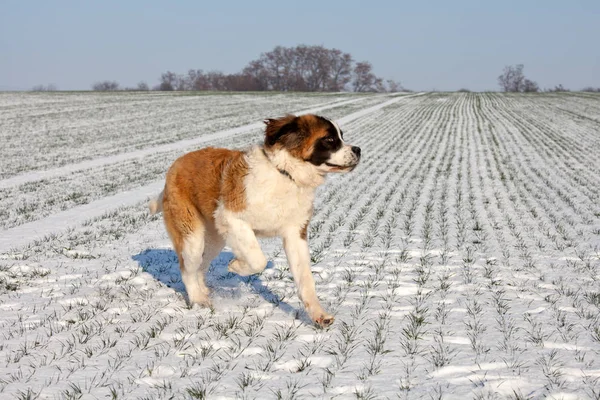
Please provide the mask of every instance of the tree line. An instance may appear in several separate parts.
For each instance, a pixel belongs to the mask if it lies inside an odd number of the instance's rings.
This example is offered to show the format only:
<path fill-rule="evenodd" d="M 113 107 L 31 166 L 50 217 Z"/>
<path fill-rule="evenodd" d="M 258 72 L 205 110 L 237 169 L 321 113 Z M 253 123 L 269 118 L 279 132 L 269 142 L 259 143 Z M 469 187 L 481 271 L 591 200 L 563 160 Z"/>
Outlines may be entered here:
<path fill-rule="evenodd" d="M 399 82 L 390 79 L 386 80 L 375 75 L 372 64 L 367 61 L 355 62 L 351 55 L 338 49 L 329 49 L 322 46 L 299 45 L 294 47 L 277 46 L 271 51 L 261 54 L 258 59 L 250 61 L 240 72 L 229 74 L 218 71 L 205 71 L 201 69 L 189 69 L 186 74 L 167 71 L 161 74 L 158 84 L 151 89 L 162 91 L 275 91 L 328 92 L 353 91 L 358 92 L 396 92 L 405 90 Z M 92 90 L 103 91 L 121 90 L 120 85 L 116 81 L 103 81 L 92 84 Z M 122 90 L 150 90 L 149 86 L 145 82 L 141 82 L 134 88 L 125 88 Z"/>
<path fill-rule="evenodd" d="M 502 74 L 498 76 L 497 80 L 500 87 L 504 92 L 521 92 L 523 93 L 540 92 L 541 90 L 536 82 L 525 77 L 524 72 L 524 64 L 518 64 L 513 66 L 505 66 Z M 550 88 L 543 89 L 546 92 L 568 92 L 571 90 L 560 84 Z M 596 88 L 589 86 L 580 90 L 583 92 L 600 92 L 600 87 Z"/>
<path fill-rule="evenodd" d="M 359 92 L 388 92 L 409 91 L 398 82 L 390 79 L 386 80 L 375 75 L 372 64 L 367 61 L 356 62 L 351 54 L 334 48 L 330 49 L 320 46 L 299 45 L 294 47 L 277 46 L 272 50 L 262 54 L 255 60 L 250 61 L 240 72 L 229 74 L 218 71 L 205 71 L 201 69 L 189 69 L 186 74 L 167 71 L 161 74 L 157 84 L 151 88 L 146 82 L 140 82 L 134 87 L 121 87 L 117 81 L 108 80 L 95 82 L 91 87 L 93 91 L 146 91 L 150 90 L 167 91 L 269 91 L 330 92 L 350 91 Z M 505 67 L 502 73 L 497 79 L 501 90 L 507 92 L 541 92 L 538 84 L 525 76 L 523 63 Z M 31 91 L 53 91 L 58 90 L 55 85 L 36 85 Z M 561 92 L 570 90 L 560 85 L 543 91 Z M 581 91 L 600 92 L 600 88 L 586 87 Z M 460 92 L 469 92 L 464 87 Z"/>

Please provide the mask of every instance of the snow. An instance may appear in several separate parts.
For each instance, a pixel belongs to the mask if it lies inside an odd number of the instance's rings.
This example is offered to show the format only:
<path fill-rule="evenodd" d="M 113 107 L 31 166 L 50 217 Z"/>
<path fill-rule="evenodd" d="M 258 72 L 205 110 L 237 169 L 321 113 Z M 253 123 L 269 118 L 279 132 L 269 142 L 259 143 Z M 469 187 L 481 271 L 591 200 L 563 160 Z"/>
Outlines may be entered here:
<path fill-rule="evenodd" d="M 14 248 L 19 248 L 24 246 L 33 241 L 42 240 L 50 234 L 64 231 L 70 227 L 79 225 L 88 220 L 101 216 L 111 210 L 127 206 L 138 203 L 145 198 L 148 199 L 157 195 L 161 191 L 164 186 L 164 181 L 158 181 L 134 190 L 125 191 L 113 196 L 106 197 L 102 199 L 80 206 L 74 207 L 42 219 L 23 224 L 3 231 L 0 240 L 0 253 L 5 253 Z"/>
<path fill-rule="evenodd" d="M 542 94 L 535 96 L 491 94 L 433 94 L 331 98 L 331 102 L 357 101 L 331 109 L 350 143 L 361 146 L 365 159 L 353 173 L 331 177 L 319 191 L 309 234 L 317 291 L 324 306 L 337 317 L 332 327 L 321 331 L 303 313 L 279 239 L 260 242 L 271 263 L 262 275 L 244 278 L 226 271 L 232 255 L 227 249 L 214 261 L 208 275 L 214 309 L 187 308 L 177 260 L 159 216 L 148 216 L 144 200 L 161 189 L 165 165 L 182 149 L 155 153 L 164 160 L 153 162 L 150 153 L 140 160 L 157 172 L 131 184 L 119 184 L 107 196 L 99 192 L 86 204 L 67 203 L 66 210 L 48 208 L 48 215 L 33 213 L 29 222 L 18 221 L 0 234 L 0 398 L 171 398 L 335 398 L 597 398 L 600 391 L 600 163 L 597 156 L 598 100 L 593 96 Z M 85 130 L 86 122 L 130 124 L 99 108 L 97 100 L 77 104 L 70 96 L 56 98 L 17 94 L 0 96 L 0 106 L 14 115 L 23 110 L 40 121 L 22 122 L 25 130 L 60 110 L 71 110 L 71 123 Z M 65 180 L 32 181 L 30 196 L 35 196 L 35 185 L 46 188 L 38 194 L 47 197 L 78 180 L 95 180 L 111 163 L 75 172 L 74 164 L 113 157 L 96 150 L 89 161 L 67 156 Z M 147 112 L 148 103 L 165 101 L 170 113 L 195 101 L 147 96 L 106 98 L 137 116 Z M 229 132 L 242 124 L 234 117 L 230 126 L 206 134 L 221 138 L 197 143 L 243 146 L 257 139 L 256 130 Z M 229 97 L 202 100 L 216 107 L 238 109 Z M 124 156 L 163 148 L 163 142 L 150 147 L 121 151 Z M 113 165 L 127 174 L 139 166 L 121 160 Z M 24 196 L 18 186 L 8 186 L 5 196 Z M 287 103 L 311 102 L 289 93 Z M 110 134 L 97 148 L 110 148 Z M 56 169 L 40 158 L 41 169 Z M 169 141 L 176 147 L 189 137 Z M 323 106 L 324 98 L 319 98 L 311 107 Z"/>
<path fill-rule="evenodd" d="M 164 180 L 159 180 L 143 186 L 134 190 L 125 191 L 93 202 L 57 213 L 45 218 L 17 226 L 3 231 L 0 241 L 0 253 L 5 253 L 14 248 L 22 247 L 33 241 L 41 240 L 48 235 L 66 230 L 70 227 L 79 225 L 86 221 L 100 216 L 114 209 L 130 206 L 153 197 L 160 193 L 164 185 Z M 139 158 L 152 153 L 173 151 L 192 147 L 215 140 L 245 133 L 263 127 L 262 121 L 252 124 L 202 136 L 197 139 L 185 140 L 170 144 L 111 157 L 102 158 L 53 170 L 20 176 L 14 180 L 8 179 L 0 182 L 0 189 L 4 181 L 8 186 L 24 184 L 29 181 L 101 166 L 134 158 Z M 339 119 L 341 124 L 345 124 L 395 103 L 410 96 L 398 96 L 392 99 L 345 116 Z M 330 108 L 337 107 L 363 100 L 361 98 L 340 102 L 335 102 L 310 109 L 296 112 L 297 115 L 309 113 L 316 113 Z"/>
<path fill-rule="evenodd" d="M 0 189 L 23 184 L 38 180 L 51 178 L 86 169 L 97 168 L 107 165 L 135 159 L 139 159 L 152 154 L 186 149 L 213 141 L 248 132 L 257 129 L 262 128 L 262 122 L 257 122 L 209 134 L 204 134 L 197 138 L 182 140 L 176 142 L 104 157 L 97 158 L 56 168 L 36 171 L 8 178 L 0 181 Z M 317 113 L 332 108 L 354 103 L 365 100 L 365 98 L 360 98 L 356 99 L 331 102 L 304 110 L 298 111 L 295 114 Z"/>

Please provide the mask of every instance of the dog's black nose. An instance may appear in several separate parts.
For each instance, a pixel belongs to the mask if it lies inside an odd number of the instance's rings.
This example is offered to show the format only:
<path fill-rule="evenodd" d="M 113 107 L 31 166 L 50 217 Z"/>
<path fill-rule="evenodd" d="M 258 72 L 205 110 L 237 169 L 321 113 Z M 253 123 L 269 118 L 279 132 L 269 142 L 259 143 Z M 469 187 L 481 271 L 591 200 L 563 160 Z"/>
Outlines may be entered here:
<path fill-rule="evenodd" d="M 360 147 L 354 146 L 353 145 L 351 149 L 352 151 L 356 156 L 360 157 L 361 153 L 361 151 Z"/>

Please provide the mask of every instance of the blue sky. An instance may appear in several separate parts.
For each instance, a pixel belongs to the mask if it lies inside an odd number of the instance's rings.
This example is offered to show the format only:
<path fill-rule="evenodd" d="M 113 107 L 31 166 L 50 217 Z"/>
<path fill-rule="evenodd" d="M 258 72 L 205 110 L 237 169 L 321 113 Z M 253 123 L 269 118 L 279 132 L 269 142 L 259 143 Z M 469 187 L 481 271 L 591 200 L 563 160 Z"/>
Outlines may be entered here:
<path fill-rule="evenodd" d="M 369 60 L 379 76 L 400 80 L 406 87 L 416 90 L 455 90 L 464 87 L 474 90 L 497 89 L 496 78 L 506 64 L 524 63 L 526 76 L 538 82 L 543 89 L 560 83 L 575 90 L 587 85 L 600 86 L 600 0 L 446 1 L 293 1 L 155 1 L 149 0 L 49 1 L 2 0 L 0 7 L 0 90 L 30 89 L 33 85 L 54 83 L 63 90 L 88 89 L 94 81 L 108 79 L 132 86 L 143 79 L 153 86 L 163 71 L 186 72 L 189 68 L 238 72 L 251 60 L 278 45 L 316 44 L 338 48 L 352 54 L 357 61 Z"/>

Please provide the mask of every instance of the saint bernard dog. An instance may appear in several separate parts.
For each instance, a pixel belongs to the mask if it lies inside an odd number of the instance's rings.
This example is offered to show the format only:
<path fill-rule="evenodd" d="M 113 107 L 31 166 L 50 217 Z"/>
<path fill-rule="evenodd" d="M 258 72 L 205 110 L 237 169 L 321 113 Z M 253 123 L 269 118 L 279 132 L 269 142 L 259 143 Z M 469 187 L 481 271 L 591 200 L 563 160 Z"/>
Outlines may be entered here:
<path fill-rule="evenodd" d="M 227 244 L 235 256 L 228 266 L 229 271 L 245 276 L 263 272 L 268 262 L 260 247 L 256 237 L 282 236 L 289 267 L 298 290 L 298 294 L 312 320 L 320 326 L 329 326 L 335 319 L 323 309 L 318 300 L 310 267 L 310 257 L 307 239 L 307 228 L 312 215 L 316 187 L 324 183 L 327 173 L 342 173 L 351 171 L 358 165 L 361 155 L 361 148 L 345 144 L 342 131 L 336 123 L 324 117 L 310 114 L 300 116 L 288 115 L 281 118 L 264 120 L 266 126 L 264 144 L 244 151 L 215 148 L 206 148 L 186 154 L 175 161 L 167 172 L 164 190 L 158 197 L 150 202 L 149 207 L 152 214 L 162 211 L 165 225 L 179 259 L 181 274 L 191 304 L 210 305 L 209 291 L 205 284 L 205 275 L 211 262 Z"/>

